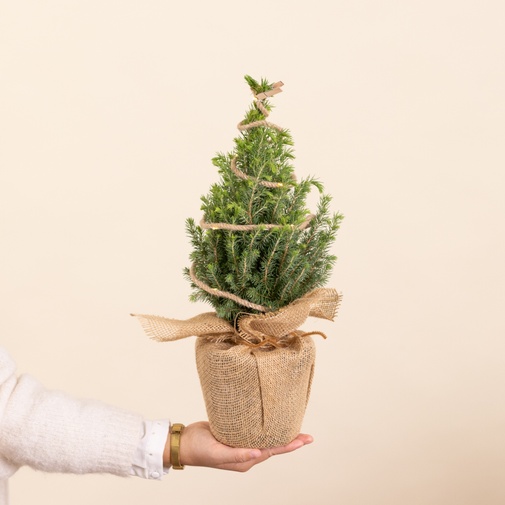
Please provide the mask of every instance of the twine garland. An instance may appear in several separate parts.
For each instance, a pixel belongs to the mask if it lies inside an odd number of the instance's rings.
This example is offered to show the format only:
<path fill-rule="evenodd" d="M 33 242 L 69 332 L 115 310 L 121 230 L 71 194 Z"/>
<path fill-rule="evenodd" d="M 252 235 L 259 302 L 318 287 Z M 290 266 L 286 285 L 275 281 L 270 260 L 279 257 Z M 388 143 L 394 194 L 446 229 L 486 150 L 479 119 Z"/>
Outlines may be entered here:
<path fill-rule="evenodd" d="M 231 293 L 212 288 L 197 278 L 195 272 L 195 266 L 193 263 L 190 268 L 190 277 L 193 282 L 200 288 L 205 291 L 215 296 L 222 297 L 232 300 L 241 305 L 261 312 L 267 312 L 269 309 L 263 306 L 255 304 L 239 297 Z"/>
<path fill-rule="evenodd" d="M 262 229 L 269 230 L 277 228 L 282 228 L 286 226 L 290 226 L 293 229 L 303 230 L 307 227 L 315 216 L 313 214 L 309 214 L 305 220 L 298 226 L 292 225 L 261 224 L 255 225 L 254 224 L 248 225 L 237 225 L 226 223 L 206 223 L 203 218 L 199 223 L 201 228 L 206 229 L 210 229 L 215 230 L 220 229 L 234 231 L 252 231 L 258 229 Z"/>
<path fill-rule="evenodd" d="M 279 188 L 284 186 L 284 183 L 267 181 L 262 180 L 249 176 L 243 172 L 238 168 L 236 164 L 237 156 L 232 158 L 230 166 L 231 171 L 238 177 L 244 180 L 249 180 L 253 181 L 262 186 L 270 188 Z M 292 174 L 293 183 L 296 183 L 296 175 Z"/>
<path fill-rule="evenodd" d="M 276 94 L 282 92 L 283 83 L 280 81 L 273 85 L 273 89 L 254 95 L 256 100 L 255 104 L 259 111 L 265 116 L 265 120 L 259 120 L 246 124 L 242 121 L 237 126 L 240 131 L 246 131 L 261 126 L 271 127 L 283 132 L 283 128 L 266 120 L 270 113 L 263 104 L 263 100 Z M 213 288 L 196 277 L 195 264 L 192 264 L 190 268 L 190 277 L 194 284 L 211 295 L 222 297 L 232 300 L 239 304 L 248 308 L 262 312 L 270 312 L 268 308 L 248 301 L 237 296 L 231 293 Z M 202 229 L 213 230 L 246 231 L 252 231 L 258 229 L 273 230 L 271 229 L 282 228 L 287 225 L 271 224 L 257 224 L 239 225 L 227 223 L 207 223 L 203 217 L 199 224 Z M 285 185 L 279 182 L 266 181 L 250 176 L 239 170 L 236 164 L 237 156 L 234 156 L 231 161 L 230 168 L 233 173 L 242 180 L 249 180 L 253 181 L 259 185 L 270 188 L 279 188 Z M 291 225 L 292 229 L 304 230 L 316 216 L 310 213 L 305 220 L 299 225 Z M 293 181 L 296 182 L 296 177 L 293 173 Z"/>

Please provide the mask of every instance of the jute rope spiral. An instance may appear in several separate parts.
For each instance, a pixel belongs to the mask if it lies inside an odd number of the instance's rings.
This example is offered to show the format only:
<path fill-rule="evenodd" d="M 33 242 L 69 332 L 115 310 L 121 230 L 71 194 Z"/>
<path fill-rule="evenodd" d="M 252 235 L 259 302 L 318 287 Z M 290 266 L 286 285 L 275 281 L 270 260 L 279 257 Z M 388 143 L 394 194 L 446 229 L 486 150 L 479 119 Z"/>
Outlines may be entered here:
<path fill-rule="evenodd" d="M 260 180 L 256 178 L 249 176 L 243 172 L 238 168 L 236 164 L 237 156 L 232 158 L 230 166 L 231 171 L 238 177 L 244 180 L 251 180 L 262 186 L 270 188 L 279 188 L 284 186 L 284 183 L 280 182 L 275 182 Z M 296 182 L 296 177 L 293 173 L 292 176 L 293 182 Z"/>
<path fill-rule="evenodd" d="M 278 82 L 274 84 L 272 89 L 253 96 L 256 100 L 255 104 L 258 110 L 264 115 L 265 119 L 248 123 L 240 122 L 236 127 L 241 131 L 245 131 L 259 127 L 268 127 L 283 131 L 283 128 L 266 120 L 269 116 L 269 112 L 263 103 L 263 100 L 276 94 L 281 92 L 282 82 Z M 195 266 L 193 263 L 190 269 L 190 277 L 194 284 L 211 295 L 222 297 L 232 300 L 241 305 L 262 312 L 270 312 L 268 308 L 248 301 L 228 292 L 219 290 L 211 287 L 196 277 Z M 227 223 L 208 223 L 202 218 L 199 224 L 202 229 L 213 230 L 248 231 L 259 229 L 269 230 L 278 228 L 282 228 L 286 225 L 272 224 L 256 224 L 238 225 Z M 236 163 L 237 159 L 236 156 L 231 159 L 230 169 L 236 176 L 243 180 L 249 180 L 253 181 L 259 185 L 270 188 L 279 188 L 285 185 L 281 182 L 276 182 L 261 180 L 246 174 L 238 168 Z M 309 214 L 303 223 L 297 226 L 291 225 L 291 227 L 300 230 L 307 228 L 312 220 L 316 216 Z M 295 182 L 297 177 L 292 175 Z"/>
<path fill-rule="evenodd" d="M 195 266 L 193 263 L 190 268 L 190 277 L 194 284 L 203 290 L 215 296 L 222 297 L 232 300 L 241 305 L 249 308 L 263 312 L 267 312 L 269 309 L 263 306 L 255 304 L 239 297 L 231 293 L 212 288 L 197 278 L 195 272 Z"/>

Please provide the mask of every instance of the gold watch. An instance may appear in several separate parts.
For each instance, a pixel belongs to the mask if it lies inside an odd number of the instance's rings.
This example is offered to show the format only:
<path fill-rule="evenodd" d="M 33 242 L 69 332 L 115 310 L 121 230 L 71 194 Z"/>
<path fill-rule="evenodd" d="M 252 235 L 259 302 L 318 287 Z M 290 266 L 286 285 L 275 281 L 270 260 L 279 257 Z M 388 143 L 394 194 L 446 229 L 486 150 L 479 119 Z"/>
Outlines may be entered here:
<path fill-rule="evenodd" d="M 181 435 L 185 427 L 184 425 L 179 423 L 172 424 L 170 435 L 170 458 L 171 464 L 173 469 L 180 470 L 184 469 L 184 465 L 181 464 L 180 459 L 180 443 Z"/>

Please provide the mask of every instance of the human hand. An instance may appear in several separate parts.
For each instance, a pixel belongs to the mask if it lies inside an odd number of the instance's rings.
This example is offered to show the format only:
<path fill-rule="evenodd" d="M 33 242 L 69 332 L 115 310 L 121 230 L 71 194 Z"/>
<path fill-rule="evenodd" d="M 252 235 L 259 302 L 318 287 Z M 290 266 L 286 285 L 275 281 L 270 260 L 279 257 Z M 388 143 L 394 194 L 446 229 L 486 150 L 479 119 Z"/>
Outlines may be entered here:
<path fill-rule="evenodd" d="M 232 448 L 217 441 L 210 431 L 209 423 L 201 421 L 186 426 L 181 436 L 180 445 L 180 464 L 191 466 L 201 466 L 232 471 L 245 472 L 257 464 L 266 460 L 272 456 L 291 452 L 311 443 L 313 439 L 310 435 L 300 434 L 291 442 L 285 446 L 263 449 Z M 170 466 L 170 434 L 164 452 L 164 466 Z"/>

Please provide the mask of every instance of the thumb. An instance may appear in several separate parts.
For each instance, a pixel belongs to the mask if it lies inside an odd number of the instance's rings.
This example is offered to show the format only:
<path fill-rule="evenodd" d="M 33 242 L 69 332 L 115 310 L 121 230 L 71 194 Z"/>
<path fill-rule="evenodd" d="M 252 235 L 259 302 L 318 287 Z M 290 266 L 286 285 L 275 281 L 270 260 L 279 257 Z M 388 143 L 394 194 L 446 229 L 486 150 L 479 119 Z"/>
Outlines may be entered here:
<path fill-rule="evenodd" d="M 235 463 L 245 463 L 259 458 L 262 456 L 262 452 L 258 449 L 235 449 L 234 460 Z"/>

